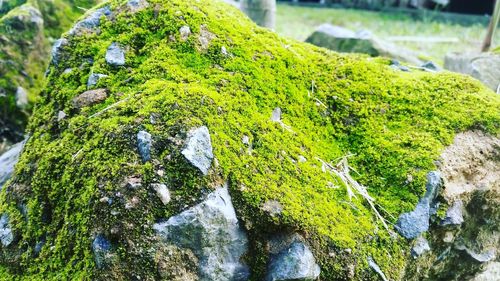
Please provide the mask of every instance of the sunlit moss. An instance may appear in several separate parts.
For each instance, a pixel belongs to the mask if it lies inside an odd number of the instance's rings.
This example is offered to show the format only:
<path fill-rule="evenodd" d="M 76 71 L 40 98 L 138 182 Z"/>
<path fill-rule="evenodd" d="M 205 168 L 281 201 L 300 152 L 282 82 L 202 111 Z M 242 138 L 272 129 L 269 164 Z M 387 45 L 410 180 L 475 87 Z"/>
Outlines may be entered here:
<path fill-rule="evenodd" d="M 392 223 L 401 212 L 411 210 L 425 190 L 425 173 L 436 168 L 433 162 L 457 132 L 477 128 L 498 135 L 500 98 L 473 79 L 445 72 L 436 74 L 421 71 L 401 72 L 390 67 L 387 60 L 355 55 L 343 55 L 280 37 L 253 24 L 235 9 L 216 1 L 149 0 L 149 7 L 132 15 L 117 1 L 108 2 L 114 12 L 110 19 L 102 18 L 101 31 L 70 38 L 70 44 L 63 48 L 61 63 L 48 69 L 48 80 L 29 126 L 31 136 L 11 184 L 2 190 L 0 210 L 8 212 L 21 240 L 17 245 L 21 256 L 13 257 L 3 250 L 1 274 L 22 279 L 42 278 L 58 280 L 78 276 L 88 279 L 109 277 L 130 279 L 135 274 L 145 279 L 158 277 L 153 259 L 144 252 L 151 247 L 152 224 L 198 202 L 205 193 L 224 180 L 228 180 L 237 212 L 255 244 L 254 255 L 245 258 L 252 268 L 252 280 L 260 280 L 265 268 L 265 248 L 258 239 L 279 230 L 294 230 L 306 235 L 321 266 L 324 281 L 348 276 L 347 265 L 355 264 L 356 279 L 369 279 L 375 276 L 367 267 L 366 257 L 372 256 L 391 280 L 401 278 L 408 256 L 407 241 L 390 237 L 361 197 L 349 200 L 345 187 L 332 175 L 322 170 L 320 159 L 335 164 L 343 156 L 350 155 L 349 163 L 357 172 L 352 175 L 368 188 L 382 214 Z M 205 178 L 185 161 L 179 151 L 188 129 L 205 124 L 209 128 L 218 164 L 211 175 Z M 90 247 L 94 233 L 105 233 L 112 241 L 122 263 L 106 271 L 96 270 Z M 91 72 L 108 75 L 94 87 L 106 87 L 111 94 L 104 103 L 78 110 L 72 107 L 72 99 L 87 89 L 86 82 Z M 136 149 L 136 133 L 144 129 L 151 133 L 155 142 L 152 162 L 143 164 Z M 116 41 L 126 50 L 126 65 L 122 67 L 109 66 L 104 59 L 107 46 Z M 165 207 L 147 185 L 158 180 L 169 184 L 174 199 Z M 268 200 L 277 200 L 283 207 L 282 214 L 273 218 L 260 208 Z M 129 176 L 142 177 L 143 188 L 135 192 L 127 189 L 123 182 Z M 201 28 L 212 34 L 207 50 L 202 47 L 199 38 Z M 140 208 L 125 210 L 124 203 L 135 195 L 140 201 Z M 271 113 L 277 106 L 283 110 L 282 123 L 270 121 Z M 36 258 L 33 253 L 34 245 L 44 236 L 47 244 Z M 178 30 L 187 24 L 193 33 L 184 42 Z M 116 198 L 110 206 L 100 202 L 103 196 Z M 69 115 L 59 122 L 55 116 L 62 110 Z M 24 203 L 28 210 L 26 220 L 18 207 Z M 7 258 L 17 261 L 18 267 L 8 264 Z M 248 137 L 251 147 L 242 142 L 244 136 Z M 51 220 L 43 218 L 48 211 Z"/>

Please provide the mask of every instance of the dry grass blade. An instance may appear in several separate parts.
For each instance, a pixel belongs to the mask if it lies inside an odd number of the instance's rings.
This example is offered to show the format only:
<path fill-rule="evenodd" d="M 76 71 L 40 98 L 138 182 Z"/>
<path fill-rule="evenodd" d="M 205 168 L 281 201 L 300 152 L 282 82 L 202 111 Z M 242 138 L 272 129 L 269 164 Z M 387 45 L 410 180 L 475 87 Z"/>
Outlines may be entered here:
<path fill-rule="evenodd" d="M 390 231 L 384 219 L 381 215 L 376 208 L 374 204 L 375 199 L 368 194 L 367 188 L 359 183 L 351 177 L 350 172 L 351 170 L 354 171 L 354 169 L 350 167 L 347 160 L 349 156 L 343 156 L 339 162 L 336 166 L 334 166 L 327 162 L 317 157 L 317 158 L 323 165 L 327 170 L 339 178 L 343 183 L 346 187 L 349 198 L 355 197 L 356 199 L 356 194 L 361 195 L 368 203 L 370 205 L 376 216 L 382 223 L 386 230 Z"/>

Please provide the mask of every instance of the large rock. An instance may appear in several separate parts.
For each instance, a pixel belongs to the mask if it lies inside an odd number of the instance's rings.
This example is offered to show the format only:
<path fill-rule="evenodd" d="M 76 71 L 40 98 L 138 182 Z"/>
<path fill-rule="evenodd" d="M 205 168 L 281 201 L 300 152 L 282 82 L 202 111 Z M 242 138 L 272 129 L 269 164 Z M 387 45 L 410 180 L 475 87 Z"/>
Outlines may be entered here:
<path fill-rule="evenodd" d="M 449 53 L 445 56 L 444 65 L 444 69 L 469 75 L 479 80 L 495 92 L 500 93 L 500 53 L 490 52 L 492 53 L 473 54 L 475 53 Z"/>
<path fill-rule="evenodd" d="M 268 246 L 269 239 L 278 233 L 299 232 L 321 271 L 319 278 L 327 280 L 344 279 L 376 280 L 380 274 L 370 268 L 366 258 L 371 257 L 388 280 L 400 280 L 410 265 L 421 260 L 410 257 L 411 241 L 392 235 L 393 215 L 413 210 L 425 191 L 426 174 L 437 169 L 439 157 L 458 132 L 477 127 L 493 137 L 498 135 L 500 97 L 474 79 L 448 72 L 433 73 L 416 69 L 409 73 L 393 70 L 387 60 L 334 52 L 284 38 L 258 27 L 232 6 L 213 0 L 156 0 L 132 9 L 130 1 L 111 0 L 106 4 L 112 14 L 99 16 L 99 25 L 81 33 L 66 34 L 58 51 L 58 62 L 49 65 L 46 82 L 29 125 L 29 137 L 11 180 L 3 187 L 0 199 L 1 213 L 7 214 L 14 239 L 8 247 L 0 247 L 1 277 L 7 280 L 68 280 L 85 278 L 93 280 L 157 280 L 236 279 L 265 280 L 271 260 L 275 255 Z M 287 272 L 305 272 L 314 278 L 318 273 L 306 248 L 296 244 L 290 249 L 295 263 L 284 263 Z M 126 66 L 117 67 L 106 62 L 106 51 L 114 41 L 126 52 Z M 108 96 L 85 94 L 90 73 L 109 75 L 96 87 L 106 87 Z M 146 130 L 152 138 L 149 160 L 143 162 L 137 133 Z M 493 243 L 481 239 L 483 247 L 462 243 L 473 254 L 486 254 Z M 424 257 L 434 257 L 434 249 L 445 252 L 444 244 L 428 237 L 432 249 Z M 450 253 L 470 257 L 466 250 L 456 250 L 452 237 L 447 245 Z M 433 214 L 440 196 L 431 194 L 428 213 Z M 464 201 L 464 221 L 470 213 L 470 204 Z M 230 198 L 217 189 L 226 182 Z M 85 102 L 83 108 L 72 102 L 78 97 Z M 415 276 L 422 278 L 433 272 L 423 270 Z M 99 234 L 110 244 L 98 241 L 92 246 Z M 455 227 L 442 227 L 441 231 L 455 231 Z M 388 232 L 379 215 L 388 222 Z M 302 268 L 300 256 L 308 262 Z"/>
<path fill-rule="evenodd" d="M 173 244 L 183 249 L 190 249 L 199 259 L 198 270 L 200 280 L 247 280 L 249 276 L 249 270 L 241 259 L 248 249 L 248 241 L 245 233 L 239 224 L 227 187 L 220 187 L 208 196 L 206 200 L 198 205 L 170 218 L 166 222 L 158 223 L 153 226 L 164 243 Z"/>
<path fill-rule="evenodd" d="M 350 53 L 363 53 L 372 56 L 382 56 L 407 62 L 416 65 L 421 65 L 425 62 L 418 58 L 418 54 L 411 51 L 382 40 L 374 36 L 369 32 L 363 31 L 354 32 L 346 28 L 329 24 L 322 24 L 305 41 L 309 43 L 336 51 Z"/>

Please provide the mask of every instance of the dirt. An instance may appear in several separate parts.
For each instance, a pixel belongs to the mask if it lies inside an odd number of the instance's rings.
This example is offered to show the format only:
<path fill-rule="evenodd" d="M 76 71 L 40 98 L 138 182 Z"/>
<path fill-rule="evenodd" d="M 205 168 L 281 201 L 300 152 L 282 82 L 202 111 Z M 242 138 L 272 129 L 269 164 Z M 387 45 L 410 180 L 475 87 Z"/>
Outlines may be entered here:
<path fill-rule="evenodd" d="M 456 136 L 453 144 L 446 148 L 442 154 L 439 169 L 443 176 L 445 188 L 443 194 L 446 199 L 450 202 L 454 199 L 466 193 L 470 193 L 476 190 L 480 190 L 484 191 L 489 190 L 500 192 L 500 139 L 486 134 L 479 131 L 467 131 Z"/>

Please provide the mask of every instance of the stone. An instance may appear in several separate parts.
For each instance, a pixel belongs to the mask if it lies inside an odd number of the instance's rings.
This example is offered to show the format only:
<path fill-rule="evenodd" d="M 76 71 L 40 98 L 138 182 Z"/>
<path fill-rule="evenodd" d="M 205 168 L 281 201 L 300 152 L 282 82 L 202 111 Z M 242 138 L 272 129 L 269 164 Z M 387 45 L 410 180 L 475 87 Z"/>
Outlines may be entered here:
<path fill-rule="evenodd" d="M 463 213 L 463 204 L 461 200 L 456 200 L 448 209 L 446 213 L 446 217 L 442 220 L 441 225 L 460 225 L 464 222 Z"/>
<path fill-rule="evenodd" d="M 280 215 L 283 210 L 283 207 L 280 202 L 279 202 L 275 200 L 268 200 L 263 204 L 262 209 L 269 214 L 274 217 L 275 216 Z"/>
<path fill-rule="evenodd" d="M 63 47 L 67 45 L 68 42 L 67 39 L 63 38 L 56 40 L 53 45 L 51 52 L 52 60 L 52 64 L 57 65 L 60 61 L 62 57 L 62 51 Z"/>
<path fill-rule="evenodd" d="M 206 26 L 207 25 L 201 25 L 198 37 L 198 41 L 200 45 L 201 50 L 205 51 L 209 49 L 210 44 L 212 41 L 216 36 L 212 33 L 210 32 Z"/>
<path fill-rule="evenodd" d="M 27 107 L 29 103 L 28 96 L 28 92 L 22 87 L 18 86 L 16 92 L 15 96 L 16 100 L 16 106 L 20 108 L 25 108 Z"/>
<path fill-rule="evenodd" d="M 187 141 L 184 148 L 181 152 L 190 163 L 196 167 L 205 175 L 207 175 L 214 157 L 212 150 L 211 140 L 208 128 L 205 126 L 204 126 L 191 130 L 188 134 Z"/>
<path fill-rule="evenodd" d="M 265 281 L 292 280 L 314 280 L 318 278 L 320 274 L 320 268 L 309 248 L 302 241 L 294 241 L 277 254 L 271 256 Z"/>
<path fill-rule="evenodd" d="M 321 24 L 305 41 L 317 46 L 340 52 L 355 53 L 363 53 L 372 56 L 382 56 L 399 60 L 417 65 L 425 63 L 419 59 L 417 54 L 411 51 L 382 40 L 374 36 L 369 31 L 360 31 L 356 32 L 342 27 L 329 24 Z"/>
<path fill-rule="evenodd" d="M 103 88 L 99 88 L 101 89 L 90 90 L 86 91 L 79 95 L 74 98 L 73 98 L 72 102 L 74 107 L 79 109 L 85 107 L 94 105 L 103 101 L 108 97 L 107 89 Z"/>
<path fill-rule="evenodd" d="M 396 223 L 396 230 L 403 236 L 408 239 L 413 239 L 429 229 L 429 219 L 432 214 L 431 210 L 436 210 L 432 207 L 436 204 L 435 200 L 439 192 L 442 181 L 440 173 L 436 171 L 431 171 L 427 175 L 426 193 L 419 201 L 414 210 L 410 212 L 401 214 Z"/>
<path fill-rule="evenodd" d="M 64 111 L 59 111 L 57 116 L 57 120 L 60 121 L 64 119 L 67 115 Z"/>
<path fill-rule="evenodd" d="M 429 226 L 429 205 L 423 202 L 419 202 L 416 207 L 414 211 L 400 215 L 396 224 L 396 230 L 404 237 L 408 239 L 413 239 L 417 237 L 422 233 L 428 230 Z"/>
<path fill-rule="evenodd" d="M 145 131 L 139 131 L 137 135 L 137 142 L 138 150 L 143 162 L 147 162 L 147 161 L 151 160 L 152 139 L 152 135 Z"/>
<path fill-rule="evenodd" d="M 274 109 L 271 116 L 271 121 L 276 122 L 281 122 L 281 115 L 282 113 L 281 108 L 278 107 Z"/>
<path fill-rule="evenodd" d="M 171 198 L 170 192 L 166 185 L 164 184 L 154 183 L 156 184 L 152 184 L 153 189 L 155 190 L 158 196 L 164 205 L 166 205 L 170 202 Z"/>
<path fill-rule="evenodd" d="M 181 249 L 189 249 L 195 254 L 198 260 L 198 268 L 199 280 L 248 280 L 249 272 L 248 267 L 239 260 L 248 251 L 248 240 L 243 228 L 239 225 L 227 186 L 217 188 L 201 203 L 175 216 L 171 217 L 166 221 L 154 224 L 153 228 L 164 244 L 177 246 Z"/>
<path fill-rule="evenodd" d="M 14 168 L 18 161 L 20 155 L 24 147 L 25 141 L 13 145 L 9 150 L 8 150 L 0 156 L 0 191 L 3 185 L 10 179 L 14 171 Z"/>
<path fill-rule="evenodd" d="M 88 32 L 93 32 L 100 25 L 100 21 L 101 17 L 109 17 L 113 14 L 112 13 L 111 9 L 107 6 L 103 7 L 94 11 L 84 19 L 78 22 L 70 29 L 69 34 L 72 35 L 79 35 Z"/>
<path fill-rule="evenodd" d="M 428 242 L 424 237 L 420 236 L 415 240 L 415 241 L 414 245 L 411 250 L 411 255 L 416 258 L 416 257 L 420 256 L 424 253 L 431 250 Z"/>
<path fill-rule="evenodd" d="M 189 26 L 182 26 L 179 30 L 181 38 L 182 41 L 186 41 L 191 34 L 191 30 Z"/>
<path fill-rule="evenodd" d="M 2 245 L 2 246 L 6 247 L 10 245 L 13 241 L 14 240 L 14 236 L 11 228 L 9 222 L 9 217 L 7 214 L 3 214 L 0 218 L 0 241 Z"/>
<path fill-rule="evenodd" d="M 448 70 L 469 75 L 481 81 L 488 87 L 497 93 L 500 93 L 500 53 L 483 53 L 479 54 L 469 53 L 448 53 L 445 57 L 444 64 L 444 68 Z"/>
<path fill-rule="evenodd" d="M 134 190 L 139 188 L 142 187 L 142 179 L 139 177 L 131 176 L 126 179 L 126 184 L 127 188 Z"/>
<path fill-rule="evenodd" d="M 107 63 L 113 66 L 121 66 L 125 65 L 125 53 L 118 43 L 114 42 L 113 42 L 107 49 L 105 57 Z"/>
<path fill-rule="evenodd" d="M 127 2 L 127 6 L 130 10 L 133 13 L 137 12 L 146 8 L 149 7 L 149 3 L 147 1 L 143 0 L 130 0 Z"/>
<path fill-rule="evenodd" d="M 433 71 L 435 72 L 442 71 L 442 69 L 437 65 L 435 63 L 431 61 L 428 61 L 421 65 L 421 67 L 427 70 Z"/>
<path fill-rule="evenodd" d="M 100 79 L 107 77 L 108 77 L 108 75 L 95 73 L 91 73 L 87 81 L 87 86 L 88 88 L 92 87 L 96 85 Z"/>
<path fill-rule="evenodd" d="M 465 251 L 468 255 L 474 259 L 479 262 L 484 263 L 494 260 L 496 257 L 496 250 L 492 248 L 493 249 L 488 249 L 483 252 L 479 253 L 461 244 L 457 244 L 459 245 L 455 245 L 456 249 Z"/>
<path fill-rule="evenodd" d="M 109 259 L 109 255 L 112 247 L 111 243 L 102 234 L 98 234 L 95 238 L 92 243 L 92 249 L 94 256 L 95 261 L 97 268 L 101 269 L 105 267 L 106 267 L 107 263 Z"/>
<path fill-rule="evenodd" d="M 393 60 L 395 59 L 391 60 L 390 67 L 394 69 L 395 70 L 397 70 L 405 72 L 410 72 L 410 69 L 406 66 L 402 65 L 398 60 Z"/>

